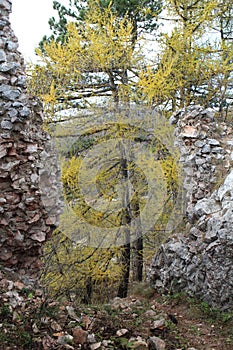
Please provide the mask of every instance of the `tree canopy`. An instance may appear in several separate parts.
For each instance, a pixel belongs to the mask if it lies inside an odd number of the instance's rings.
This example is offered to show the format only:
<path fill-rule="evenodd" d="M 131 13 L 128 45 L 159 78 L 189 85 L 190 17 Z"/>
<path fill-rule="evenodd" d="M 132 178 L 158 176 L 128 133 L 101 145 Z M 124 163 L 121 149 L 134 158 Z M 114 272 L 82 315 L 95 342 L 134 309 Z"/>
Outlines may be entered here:
<path fill-rule="evenodd" d="M 111 249 L 107 252 L 90 249 L 82 249 L 86 243 L 82 239 L 90 241 L 90 231 L 82 230 L 83 237 L 78 243 L 69 242 L 63 237 L 69 235 L 64 226 L 72 219 L 68 214 L 63 217 L 63 225 L 61 231 L 57 233 L 49 248 L 49 256 L 59 241 L 59 253 L 53 256 L 53 264 L 48 270 L 47 279 L 56 291 L 58 289 L 56 271 L 61 268 L 60 281 L 67 283 L 67 274 L 73 274 L 78 265 L 84 272 L 70 279 L 72 289 L 79 282 L 84 287 L 87 283 L 86 297 L 90 299 L 93 287 L 99 283 L 107 284 L 113 277 L 114 283 L 118 283 L 118 296 L 126 296 L 129 278 L 142 279 L 143 267 L 150 250 L 159 240 L 157 232 L 163 232 L 168 222 L 177 196 L 179 180 L 179 170 L 176 165 L 175 156 L 163 144 L 164 128 L 153 127 L 153 131 L 158 128 L 162 142 L 151 142 L 151 128 L 146 126 L 146 113 L 137 122 L 137 128 L 121 119 L 115 120 L 116 112 L 126 108 L 125 116 L 138 109 L 145 108 L 151 112 L 155 108 L 168 117 L 173 111 L 194 104 L 215 108 L 220 117 L 225 119 L 232 116 L 233 58 L 232 31 L 232 1 L 212 0 L 167 0 L 163 2 L 163 13 L 161 1 L 106 1 L 102 0 L 74 1 L 70 0 L 70 7 L 66 8 L 58 2 L 54 0 L 54 8 L 58 11 L 59 19 L 51 18 L 50 23 L 53 34 L 48 38 L 44 38 L 36 52 L 42 61 L 29 69 L 31 92 L 40 96 L 43 100 L 52 135 L 66 146 L 61 151 L 63 162 L 63 179 L 65 198 L 76 214 L 95 226 L 97 232 L 98 226 L 105 225 L 109 229 L 124 225 L 124 242 L 119 249 Z M 167 188 L 167 194 L 161 197 L 166 203 L 151 233 L 142 237 L 139 224 L 134 245 L 129 240 L 134 219 L 140 216 L 145 206 L 149 179 L 145 174 L 148 169 L 154 168 L 155 159 L 160 166 Z M 105 152 L 111 155 L 113 150 L 120 148 L 121 157 L 112 157 L 98 173 L 95 178 L 98 197 L 95 201 L 107 201 L 107 210 L 103 212 L 94 208 L 88 201 L 93 201 L 92 197 L 86 202 L 80 189 L 80 165 L 90 150 L 113 139 L 118 141 L 109 145 Z M 141 147 L 149 148 L 153 166 L 146 164 L 140 169 L 130 158 L 125 150 L 122 138 L 138 143 Z M 88 176 L 93 174 L 92 166 L 102 164 L 98 153 L 92 160 L 91 165 L 86 171 L 84 178 L 90 192 L 92 184 Z M 163 21 L 171 23 L 171 27 L 158 27 L 158 15 L 163 16 Z M 72 264 L 70 269 L 65 263 L 65 251 L 69 254 Z M 117 209 L 118 202 L 125 203 L 122 210 Z M 120 199 L 118 181 L 122 184 L 121 189 L 122 196 Z M 150 119 L 158 119 L 158 115 L 151 113 Z M 104 265 L 99 264 L 98 258 L 104 261 Z M 76 253 L 82 257 L 77 259 Z M 131 181 L 132 188 L 128 185 Z"/>
<path fill-rule="evenodd" d="M 232 22 L 229 15 L 232 10 L 232 4 L 225 4 L 225 12 L 226 16 L 223 17 L 223 1 L 204 1 L 178 1 L 166 0 L 168 15 L 172 17 L 173 25 L 173 29 L 170 34 L 164 33 L 160 40 L 161 50 L 158 56 L 158 60 L 153 67 L 148 67 L 145 72 L 141 71 L 141 79 L 138 83 L 144 97 L 156 105 L 162 105 L 167 109 L 175 110 L 191 104 L 199 104 L 209 107 L 215 107 L 223 117 L 223 108 L 227 112 L 228 108 L 232 103 L 231 95 L 232 83 L 232 57 L 233 53 L 232 40 L 230 39 Z"/>
<path fill-rule="evenodd" d="M 233 53 L 232 42 L 232 1 L 213 0 L 197 1 L 178 1 L 170 0 L 163 3 L 163 17 L 167 27 L 171 26 L 169 31 L 164 31 L 162 26 L 158 31 L 158 17 L 162 9 L 162 2 L 146 1 L 110 1 L 90 0 L 88 1 L 70 1 L 70 7 L 66 8 L 58 2 L 54 0 L 54 7 L 58 12 L 59 20 L 51 19 L 50 24 L 53 34 L 41 42 L 41 49 L 37 51 L 44 65 L 37 65 L 32 71 L 33 91 L 37 92 L 51 106 L 52 101 L 56 104 L 56 108 L 64 108 L 64 102 L 71 107 L 86 107 L 96 101 L 93 97 L 103 97 L 98 101 L 107 101 L 102 98 L 111 96 L 116 103 L 130 100 L 137 103 L 147 103 L 169 112 L 181 107 L 196 103 L 215 108 L 222 118 L 230 113 L 232 102 L 232 57 Z M 150 44 L 149 33 L 153 33 L 153 41 L 154 49 Z M 143 36 L 138 36 L 139 30 L 143 28 Z M 151 50 L 154 58 L 149 59 Z"/>
<path fill-rule="evenodd" d="M 51 29 L 53 33 L 50 37 L 45 36 L 39 45 L 43 48 L 43 43 L 55 38 L 58 41 L 64 42 L 66 35 L 66 30 L 68 22 L 71 21 L 75 22 L 78 27 L 79 23 L 85 21 L 86 17 L 90 10 L 93 11 L 93 2 L 100 12 L 104 11 L 108 8 L 118 18 L 126 18 L 133 23 L 134 41 L 137 36 L 137 31 L 140 29 L 147 32 L 152 31 L 157 28 L 157 16 L 162 10 L 162 1 L 160 0 L 155 1 L 151 0 L 96 0 L 98 1 L 88 0 L 81 1 L 73 0 L 69 0 L 69 7 L 66 7 L 58 1 L 53 1 L 53 8 L 58 12 L 58 20 L 54 17 L 50 18 L 49 23 Z"/>
<path fill-rule="evenodd" d="M 47 43 L 44 42 L 42 50 L 38 49 L 37 52 L 44 65 L 37 65 L 31 72 L 33 78 L 31 87 L 33 92 L 37 92 L 49 105 L 53 104 L 59 106 L 57 102 L 72 106 L 85 106 L 85 102 L 87 98 L 95 96 L 112 96 L 114 101 L 117 102 L 125 97 L 135 85 L 135 78 L 137 75 L 138 69 L 142 63 L 142 54 L 140 46 L 135 47 L 136 43 L 133 38 L 134 34 L 134 24 L 125 16 L 119 17 L 112 11 L 110 6 L 102 10 L 96 1 L 92 1 L 92 7 L 85 11 L 85 21 L 80 22 L 77 27 L 77 23 L 71 22 L 66 26 L 66 40 L 62 42 L 52 39 Z"/>

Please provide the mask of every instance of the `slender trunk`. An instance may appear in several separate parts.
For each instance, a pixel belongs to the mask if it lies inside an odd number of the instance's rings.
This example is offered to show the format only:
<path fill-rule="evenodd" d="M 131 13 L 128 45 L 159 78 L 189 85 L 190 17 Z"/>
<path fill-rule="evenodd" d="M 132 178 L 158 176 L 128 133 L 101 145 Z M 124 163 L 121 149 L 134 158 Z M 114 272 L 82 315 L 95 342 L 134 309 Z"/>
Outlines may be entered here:
<path fill-rule="evenodd" d="M 136 220 L 133 220 L 137 223 L 135 229 L 135 233 L 136 239 L 134 243 L 133 258 L 133 280 L 139 282 L 141 282 L 143 278 L 143 240 L 141 224 L 140 217 L 140 206 L 138 198 L 138 196 L 136 196 L 135 200 L 132 204 L 131 202 L 132 208 L 132 217 Z"/>
<path fill-rule="evenodd" d="M 113 73 L 110 71 L 107 72 L 107 73 L 109 77 L 109 83 L 112 93 L 114 103 L 117 105 L 119 104 L 119 98 L 118 87 L 116 83 L 115 85 L 115 81 Z"/>
<path fill-rule="evenodd" d="M 119 286 L 117 296 L 121 298 L 125 298 L 127 296 L 129 283 L 130 269 L 131 252 L 130 235 L 130 226 L 132 218 L 131 219 L 130 202 L 129 184 L 128 182 L 129 178 L 128 163 L 124 149 L 124 145 L 121 145 L 121 162 L 120 160 L 121 165 L 122 187 L 122 208 L 123 206 L 121 221 L 121 225 L 123 228 L 124 239 L 125 243 L 123 247 L 122 254 L 123 273 L 121 282 Z"/>
<path fill-rule="evenodd" d="M 143 279 L 143 239 L 144 238 L 140 237 L 135 241 L 134 246 L 134 262 L 133 279 L 134 281 L 141 282 Z"/>
<path fill-rule="evenodd" d="M 129 283 L 130 267 L 130 249 L 131 251 L 130 243 L 128 243 L 124 245 L 122 253 L 122 262 L 124 266 L 123 277 L 122 275 L 122 280 L 119 286 L 117 296 L 121 298 L 123 298 L 127 297 Z"/>
<path fill-rule="evenodd" d="M 128 88 L 129 88 L 129 84 L 128 73 L 127 69 L 126 69 L 122 71 L 120 75 L 121 75 L 121 80 L 122 84 L 121 89 L 121 99 L 124 104 L 129 107 L 130 101 L 130 94 Z"/>
<path fill-rule="evenodd" d="M 226 120 L 227 116 L 228 108 L 229 104 L 227 102 L 227 94 L 229 87 L 229 81 L 231 74 L 231 70 L 226 69 L 224 73 L 224 77 L 223 77 L 221 86 L 219 100 L 220 98 L 219 105 L 219 115 L 222 120 Z M 227 38 L 225 34 L 224 27 L 224 21 L 223 17 L 221 17 L 220 22 L 220 35 L 221 39 L 222 55 L 222 61 L 224 62 L 228 62 L 229 66 L 232 62 L 231 55 L 229 55 L 229 51 L 226 49 L 227 45 Z M 225 113 L 225 117 L 224 119 L 224 115 Z"/>
<path fill-rule="evenodd" d="M 91 304 L 93 289 L 92 277 L 91 276 L 87 278 L 86 283 L 85 294 L 83 298 L 84 305 L 85 304 Z"/>

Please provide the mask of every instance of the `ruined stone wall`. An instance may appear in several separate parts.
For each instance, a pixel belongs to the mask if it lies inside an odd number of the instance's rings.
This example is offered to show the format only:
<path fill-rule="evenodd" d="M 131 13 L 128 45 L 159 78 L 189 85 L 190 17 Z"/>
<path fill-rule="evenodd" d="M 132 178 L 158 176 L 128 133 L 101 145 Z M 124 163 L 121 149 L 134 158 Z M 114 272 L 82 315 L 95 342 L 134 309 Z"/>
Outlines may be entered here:
<path fill-rule="evenodd" d="M 10 26 L 9 17 L 11 6 L 11 0 L 0 0 L 0 135 L 0 265 L 11 268 L 21 274 L 38 275 L 41 263 L 40 259 L 43 244 L 51 234 L 58 221 L 58 217 L 61 210 L 59 174 L 56 157 L 49 136 L 42 128 L 42 107 L 40 102 L 27 93 L 26 77 L 23 58 L 17 50 L 18 42 Z"/>
<path fill-rule="evenodd" d="M 171 122 L 176 124 L 175 134 L 177 143 L 181 154 L 181 161 L 184 171 L 184 187 L 186 192 L 187 208 L 186 213 L 187 219 L 186 232 L 178 233 L 172 237 L 160 247 L 152 262 L 148 275 L 156 289 L 161 292 L 179 292 L 184 291 L 203 300 L 216 307 L 228 310 L 233 310 L 233 223 L 233 143 L 232 128 L 224 124 L 219 124 L 214 118 L 214 113 L 198 106 L 194 106 L 179 112 L 171 118 Z"/>

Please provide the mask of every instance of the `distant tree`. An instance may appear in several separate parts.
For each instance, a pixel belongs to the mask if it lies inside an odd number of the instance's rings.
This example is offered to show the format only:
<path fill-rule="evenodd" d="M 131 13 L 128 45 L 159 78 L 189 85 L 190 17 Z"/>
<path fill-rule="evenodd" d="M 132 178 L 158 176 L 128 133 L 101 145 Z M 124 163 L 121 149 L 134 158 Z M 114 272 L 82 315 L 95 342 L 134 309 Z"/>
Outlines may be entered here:
<path fill-rule="evenodd" d="M 141 135 L 142 130 L 132 128 L 131 132 L 120 122 L 111 124 L 111 112 L 109 116 L 109 124 L 105 121 L 100 127 L 94 116 L 89 114 L 91 107 L 105 104 L 110 98 L 118 108 L 126 103 L 130 106 L 129 101 L 136 99 L 137 79 L 140 71 L 146 63 L 137 41 L 139 32 L 148 25 L 151 30 L 155 28 L 157 15 L 149 8 L 136 7 L 137 11 L 133 13 L 133 2 L 128 2 L 132 8 L 131 12 L 125 11 L 120 2 L 88 1 L 88 7 L 84 1 L 78 10 L 76 22 L 68 22 L 68 18 L 75 18 L 76 14 L 69 12 L 57 2 L 56 4 L 63 22 L 54 23 L 54 36 L 45 42 L 37 52 L 43 64 L 39 64 L 31 68 L 31 91 L 42 98 L 47 114 L 51 119 L 50 126 L 54 137 L 65 142 L 70 138 L 75 138 L 69 153 L 61 154 L 66 158 L 63 169 L 63 181 L 66 200 L 77 215 L 81 216 L 95 227 L 104 224 L 124 227 L 124 241 L 122 246 L 115 250 L 110 250 L 109 254 L 100 249 L 83 249 L 85 253 L 82 257 L 82 248 L 88 244 L 89 234 L 83 230 L 81 240 L 68 242 L 65 238 L 70 235 L 65 226 L 70 226 L 69 215 L 64 216 L 61 231 L 54 237 L 55 241 L 64 244 L 54 246 L 52 240 L 47 253 L 53 263 L 49 262 L 45 278 L 52 288 L 59 290 L 58 280 L 68 292 L 69 288 L 76 294 L 74 286 L 80 282 L 86 302 L 90 301 L 95 290 L 95 285 L 111 283 L 111 277 L 119 283 L 117 295 L 124 298 L 127 294 L 131 271 L 134 279 L 141 282 L 143 275 L 144 253 L 144 238 L 138 225 L 134 243 L 131 244 L 132 222 L 139 217 L 145 204 L 145 199 L 141 192 L 145 191 L 146 180 L 142 172 L 124 154 L 124 147 L 121 148 L 122 156 L 101 172 L 97 178 L 99 192 L 103 198 L 108 198 L 110 204 L 122 201 L 123 210 L 102 212 L 94 210 L 82 197 L 77 177 L 80 160 L 91 147 L 114 136 L 122 136 L 150 146 L 156 159 L 158 151 L 166 155 L 167 151 L 150 142 L 149 131 Z M 161 227 L 167 222 L 172 205 L 175 199 L 177 170 L 172 171 L 174 164 L 171 157 L 162 156 L 159 160 L 164 171 L 165 178 L 173 184 L 168 193 L 167 201 L 160 221 Z M 129 181 L 133 184 L 134 190 L 133 198 L 130 197 L 130 190 L 127 186 L 120 199 L 116 189 L 118 180 L 125 185 Z M 66 115 L 62 117 L 55 112 L 66 109 Z M 152 1 L 142 1 L 141 3 L 155 5 Z M 88 106 L 81 115 L 80 109 Z M 104 268 L 98 260 L 104 260 Z M 65 262 L 65 251 L 69 257 Z M 80 269 L 73 278 L 76 268 Z M 118 270 L 114 262 L 118 262 Z M 59 274 L 55 275 L 58 268 Z"/>
<path fill-rule="evenodd" d="M 138 120 L 138 125 L 134 126 L 123 122 L 120 114 L 118 121 L 112 122 L 111 117 L 115 110 L 106 112 L 105 123 L 98 123 L 98 118 L 102 119 L 101 112 L 93 111 L 94 124 L 92 117 L 85 117 L 82 122 L 86 127 L 83 131 L 80 119 L 70 121 L 56 130 L 55 136 L 58 141 L 63 139 L 66 144 L 61 153 L 64 158 L 62 176 L 65 197 L 65 201 L 72 210 L 64 213 L 61 219 L 60 232 L 52 238 L 47 254 L 52 257 L 52 263 L 49 259 L 45 279 L 52 289 L 59 287 L 53 282 L 59 279 L 60 291 L 69 290 L 75 295 L 75 283 L 83 287 L 76 292 L 83 293 L 86 301 L 90 301 L 97 296 L 96 286 L 115 286 L 116 295 L 126 298 L 130 280 L 139 281 L 143 280 L 143 270 L 147 255 L 147 242 L 158 230 L 160 237 L 153 240 L 157 243 L 165 239 L 166 231 L 162 231 L 169 220 L 177 197 L 178 169 L 174 153 L 170 154 L 159 138 L 153 137 L 153 131 L 146 128 L 145 123 L 145 113 Z M 166 192 L 157 197 L 158 207 L 151 208 L 147 205 L 148 198 L 153 196 L 148 184 L 152 182 L 151 176 L 156 179 L 163 176 L 166 183 Z M 146 167 L 142 167 L 129 156 L 132 152 L 130 145 L 138 144 L 140 161 Z M 82 165 L 90 151 L 99 145 L 102 152 L 96 152 L 94 158 L 88 158 L 84 169 Z M 164 204 L 158 221 L 148 210 L 160 212 L 160 204 Z M 151 156 L 147 158 L 148 153 L 141 155 L 140 149 L 148 148 Z M 150 225 L 148 232 L 144 232 L 145 218 Z M 147 213 L 142 222 L 143 212 L 146 205 Z M 161 132 L 161 139 L 166 132 L 165 128 Z M 105 160 L 104 156 L 104 150 L 109 155 Z M 101 247 L 107 242 L 110 248 Z M 123 139 L 128 141 L 129 147 L 124 144 Z M 163 188 L 158 188 L 157 193 L 163 192 Z M 66 243 L 59 247 L 58 241 Z M 94 195 L 90 188 L 96 188 Z M 97 262 L 98 258 L 106 263 Z M 61 273 L 55 274 L 60 267 Z M 111 148 L 107 145 L 111 139 Z M 70 146 L 66 143 L 70 139 Z M 82 221 L 89 225 L 82 225 Z M 69 273 L 73 274 L 69 280 Z M 154 243 L 150 250 L 155 248 Z M 71 242 L 67 242 L 66 236 Z M 112 228 L 114 233 L 109 232 Z M 148 172 L 150 168 L 154 170 Z M 65 250 L 67 255 L 65 260 Z"/>

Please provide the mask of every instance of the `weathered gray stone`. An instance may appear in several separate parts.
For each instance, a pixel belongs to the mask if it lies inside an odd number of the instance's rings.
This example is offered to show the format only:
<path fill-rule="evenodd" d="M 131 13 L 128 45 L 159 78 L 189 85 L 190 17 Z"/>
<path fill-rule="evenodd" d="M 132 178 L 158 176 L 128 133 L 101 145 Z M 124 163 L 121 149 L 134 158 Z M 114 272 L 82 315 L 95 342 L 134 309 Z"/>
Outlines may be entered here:
<path fill-rule="evenodd" d="M 19 64 L 14 62 L 10 62 L 8 63 L 4 63 L 0 64 L 0 72 L 6 72 L 15 71 L 18 67 L 19 69 Z"/>
<path fill-rule="evenodd" d="M 211 149 L 210 145 L 208 144 L 206 144 L 202 149 L 202 153 L 210 153 Z"/>
<path fill-rule="evenodd" d="M 10 119 L 15 117 L 19 114 L 18 113 L 17 109 L 13 108 L 12 108 L 7 112 L 7 116 L 11 118 Z"/>
<path fill-rule="evenodd" d="M 208 143 L 213 146 L 219 146 L 220 145 L 220 141 L 219 141 L 215 139 L 208 139 Z"/>
<path fill-rule="evenodd" d="M 223 132 L 219 133 L 219 126 L 208 112 L 202 112 L 200 106 L 194 107 L 190 109 L 181 111 L 173 117 L 173 123 L 177 123 L 175 134 L 182 154 L 181 161 L 184 166 L 184 185 L 187 201 L 186 215 L 189 222 L 186 224 L 187 232 L 177 234 L 162 245 L 153 260 L 148 273 L 149 278 L 158 291 L 163 292 L 185 291 L 191 295 L 198 297 L 215 307 L 225 310 L 233 310 L 233 275 L 232 271 L 233 259 L 233 172 L 231 159 L 233 143 L 229 138 L 230 133 L 223 123 Z M 208 138 L 208 132 L 205 137 L 197 129 L 204 126 L 208 122 L 208 131 L 212 138 Z M 186 123 L 192 126 L 192 133 L 187 133 Z"/>
<path fill-rule="evenodd" d="M 217 195 L 220 201 L 222 201 L 225 195 L 226 196 L 228 194 L 233 194 L 233 171 L 231 171 L 229 175 L 226 178 L 223 184 L 218 190 Z"/>
<path fill-rule="evenodd" d="M 201 165 L 205 164 L 206 160 L 205 158 L 197 158 L 196 157 L 195 162 L 197 165 Z"/>
<path fill-rule="evenodd" d="M 9 11 L 11 10 L 11 1 L 4 0 L 0 0 L 0 6 L 4 8 Z"/>
<path fill-rule="evenodd" d="M 6 55 L 4 51 L 2 50 L 0 50 L 0 62 L 5 62 L 6 60 Z"/>
<path fill-rule="evenodd" d="M 159 328 L 164 327 L 166 322 L 164 318 L 161 318 L 161 319 L 153 321 L 153 326 L 150 328 L 155 329 Z"/>
<path fill-rule="evenodd" d="M 191 238 L 192 236 L 196 239 L 202 237 L 202 234 L 200 230 L 195 227 L 192 227 L 190 230 L 190 234 Z"/>
<path fill-rule="evenodd" d="M 16 51 L 17 50 L 19 45 L 17 44 L 19 43 L 15 42 L 9 41 L 10 42 L 6 42 L 6 46 L 7 50 L 12 51 Z"/>
<path fill-rule="evenodd" d="M 1 74 L 0 75 L 0 82 L 1 84 L 6 82 L 7 80 L 7 78 Z"/>
<path fill-rule="evenodd" d="M 207 144 L 203 141 L 199 140 L 197 140 L 194 144 L 196 147 L 201 148 L 205 146 Z"/>
<path fill-rule="evenodd" d="M 222 147 L 212 147 L 212 153 L 222 153 L 223 151 Z"/>
<path fill-rule="evenodd" d="M 13 129 L 13 125 L 10 121 L 6 120 L 2 120 L 1 123 L 1 128 L 3 129 L 12 130 Z"/>
<path fill-rule="evenodd" d="M 42 248 L 44 243 L 51 235 L 58 221 L 62 205 L 60 196 L 61 192 L 60 173 L 55 153 L 48 134 L 42 129 L 42 120 L 43 112 L 41 103 L 27 94 L 25 68 L 23 60 L 17 49 L 18 43 L 10 26 L 9 17 L 12 2 L 8 0 L 0 0 L 0 25 L 5 26 L 1 32 L 0 45 L 0 136 L 0 258 L 0 264 L 5 268 L 11 268 L 23 275 L 28 276 L 35 281 L 40 272 Z M 40 175 L 41 169 L 45 169 L 47 176 L 46 183 Z M 49 196 L 49 206 L 47 206 L 46 196 Z"/>
<path fill-rule="evenodd" d="M 166 343 L 161 339 L 157 337 L 153 336 L 148 339 L 148 344 L 150 347 L 150 349 L 157 350 L 165 350 L 166 348 Z"/>
<path fill-rule="evenodd" d="M 17 79 L 16 84 L 18 86 L 23 87 L 27 86 L 25 85 L 26 83 L 26 77 L 24 76 L 19 76 Z"/>
<path fill-rule="evenodd" d="M 8 23 L 8 21 L 6 20 L 0 20 L 0 29 L 3 29 Z"/>
<path fill-rule="evenodd" d="M 221 209 L 220 204 L 215 201 L 215 199 L 210 199 L 204 198 L 206 199 L 199 200 L 195 206 L 194 211 L 194 215 L 195 213 L 196 217 L 200 217 L 206 214 L 208 214 L 207 215 L 212 213 L 219 212 Z"/>
<path fill-rule="evenodd" d="M 7 150 L 4 146 L 0 145 L 0 158 L 4 157 L 7 153 Z"/>
<path fill-rule="evenodd" d="M 204 242 L 206 243 L 210 243 L 218 239 L 218 236 L 216 232 L 214 231 L 207 231 L 205 234 L 204 238 Z"/>
<path fill-rule="evenodd" d="M 2 90 L 2 95 L 5 99 L 13 101 L 17 99 L 20 95 L 21 94 L 21 90 L 20 89 L 16 89 L 8 87 L 8 89 L 7 89 L 3 91 Z"/>
<path fill-rule="evenodd" d="M 20 111 L 19 109 L 19 113 L 21 117 L 28 117 L 30 114 L 30 109 L 26 107 L 23 107 Z"/>

